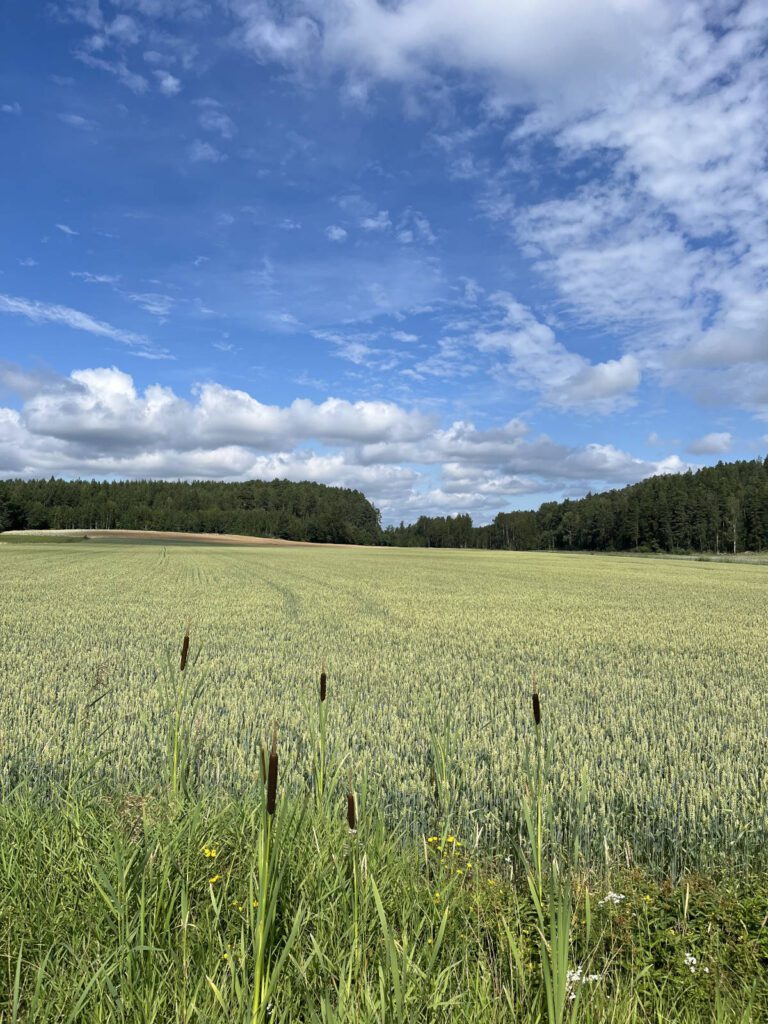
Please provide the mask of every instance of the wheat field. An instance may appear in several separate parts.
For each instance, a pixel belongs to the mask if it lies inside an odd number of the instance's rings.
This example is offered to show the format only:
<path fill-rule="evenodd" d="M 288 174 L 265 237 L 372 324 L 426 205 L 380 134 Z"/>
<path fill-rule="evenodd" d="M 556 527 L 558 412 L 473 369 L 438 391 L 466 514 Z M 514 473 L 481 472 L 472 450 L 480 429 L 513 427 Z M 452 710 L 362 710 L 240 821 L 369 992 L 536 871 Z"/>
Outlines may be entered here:
<path fill-rule="evenodd" d="M 448 764 L 445 780 L 458 828 L 501 850 L 519 831 L 518 798 L 532 734 L 531 691 L 540 691 L 557 819 L 564 836 L 577 827 L 594 858 L 617 858 L 674 871 L 717 863 L 746 864 L 764 849 L 768 821 L 765 737 L 768 724 L 768 650 L 765 643 L 765 568 L 756 566 L 574 555 L 358 549 L 251 549 L 152 544 L 85 542 L 74 545 L 0 545 L 0 668 L 4 682 L 0 720 L 0 772 L 7 783 L 19 771 L 54 780 L 82 765 L 107 784 L 145 786 L 158 776 L 164 760 L 164 679 L 178 656 L 181 635 L 189 626 L 198 696 L 191 724 L 195 785 L 230 795 L 244 792 L 254 783 L 259 739 L 278 726 L 285 786 L 301 791 L 311 771 L 317 676 L 324 662 L 329 678 L 328 748 L 353 779 L 379 798 L 392 822 L 418 836 L 434 818 L 434 748 L 437 743 Z M 574 822 L 580 787 L 588 789 L 587 804 Z"/>

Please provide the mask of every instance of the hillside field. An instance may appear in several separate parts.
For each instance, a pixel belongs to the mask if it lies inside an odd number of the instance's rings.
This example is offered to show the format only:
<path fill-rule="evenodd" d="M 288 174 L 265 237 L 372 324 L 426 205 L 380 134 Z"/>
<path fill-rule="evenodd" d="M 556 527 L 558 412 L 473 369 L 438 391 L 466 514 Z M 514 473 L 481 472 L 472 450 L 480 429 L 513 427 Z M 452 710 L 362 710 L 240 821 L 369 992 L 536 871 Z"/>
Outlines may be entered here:
<path fill-rule="evenodd" d="M 768 829 L 766 567 L 751 565 L 536 553 L 135 544 L 0 545 L 0 788 L 0 954 L 1 1020 L 372 1020 L 752 1020 L 765 995 L 764 868 Z M 254 943 L 259 933 L 260 743 L 277 729 L 283 821 L 311 792 L 310 809 L 282 835 L 286 870 L 266 959 L 283 974 L 254 998 Z M 168 768 L 174 713 L 184 782 Z M 524 811 L 541 806 L 541 861 Z M 347 788 L 356 793 L 357 832 L 344 823 Z M 188 628 L 191 660 L 181 675 L 178 649 Z M 317 679 L 325 665 L 329 699 L 319 708 Z M 531 903 L 526 878 L 537 879 L 542 909 Z M 541 730 L 532 717 L 532 691 L 540 694 Z M 556 937 L 553 908 L 564 910 Z M 300 907 L 302 928 L 290 937 Z"/>

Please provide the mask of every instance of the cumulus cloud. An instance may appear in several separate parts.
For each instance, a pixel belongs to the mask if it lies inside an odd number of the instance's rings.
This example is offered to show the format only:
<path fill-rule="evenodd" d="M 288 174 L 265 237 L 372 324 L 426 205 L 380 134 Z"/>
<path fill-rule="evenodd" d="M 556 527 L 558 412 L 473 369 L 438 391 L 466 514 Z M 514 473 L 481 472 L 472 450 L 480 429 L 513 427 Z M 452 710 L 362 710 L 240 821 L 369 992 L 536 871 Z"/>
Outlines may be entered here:
<path fill-rule="evenodd" d="M 705 435 L 695 440 L 689 444 L 687 451 L 693 454 L 723 454 L 729 452 L 731 448 L 733 439 L 729 432 L 714 432 Z"/>
<path fill-rule="evenodd" d="M 343 227 L 336 225 L 332 225 L 327 227 L 325 232 L 326 236 L 330 241 L 337 242 L 342 242 L 346 240 L 347 236 L 347 232 Z"/>
<path fill-rule="evenodd" d="M 388 211 L 384 210 L 379 210 L 376 214 L 362 218 L 359 225 L 366 231 L 383 231 L 389 228 L 392 223 Z"/>
<path fill-rule="evenodd" d="M 629 68 L 636 69 L 643 62 L 644 46 L 662 34 L 669 21 L 669 7 L 661 0 L 628 3 L 623 0 L 585 0 L 576 10 L 568 0 L 551 0 L 511 5 L 503 0 L 476 0 L 471 5 L 458 0 L 407 0 L 394 6 L 373 0 L 295 0 L 281 4 L 258 0 L 233 0 L 232 6 L 242 22 L 238 40 L 259 59 L 306 65 L 319 61 L 345 69 L 358 92 L 370 80 L 418 82 L 437 72 L 457 69 L 492 84 L 496 93 L 518 100 L 545 97 L 570 98 L 596 95 L 608 74 L 624 76 Z"/>
<path fill-rule="evenodd" d="M 157 80 L 160 91 L 166 96 L 171 97 L 177 95 L 181 89 L 181 81 L 176 77 L 166 70 L 154 70 L 154 75 Z"/>
<path fill-rule="evenodd" d="M 521 419 L 482 429 L 463 419 L 441 428 L 432 417 L 390 402 L 329 398 L 319 403 L 300 398 L 285 406 L 267 405 L 249 394 L 211 381 L 197 386 L 189 400 L 158 384 L 139 389 L 130 375 L 114 367 L 77 370 L 65 378 L 50 372 L 28 372 L 9 364 L 0 364 L 0 384 L 23 399 L 19 409 L 0 408 L 0 475 L 44 475 L 54 471 L 68 475 L 244 478 L 254 477 L 307 479 L 363 489 L 392 517 L 423 511 L 473 511 L 482 516 L 500 510 L 515 496 L 605 485 L 621 485 L 655 473 L 681 470 L 685 465 L 676 456 L 657 462 L 639 459 L 609 444 L 592 443 L 580 449 L 559 444 L 544 435 L 534 437 Z"/>

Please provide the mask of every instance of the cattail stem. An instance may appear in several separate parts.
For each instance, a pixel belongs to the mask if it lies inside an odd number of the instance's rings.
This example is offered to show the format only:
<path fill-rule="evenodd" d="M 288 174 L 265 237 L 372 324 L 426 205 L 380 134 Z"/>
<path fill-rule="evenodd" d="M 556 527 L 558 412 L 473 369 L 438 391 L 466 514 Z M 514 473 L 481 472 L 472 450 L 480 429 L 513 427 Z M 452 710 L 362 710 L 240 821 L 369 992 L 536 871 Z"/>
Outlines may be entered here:
<path fill-rule="evenodd" d="M 184 671 L 186 667 L 187 663 L 190 639 L 188 629 L 184 636 L 181 652 L 180 663 L 180 670 Z"/>
<path fill-rule="evenodd" d="M 267 782 L 267 813 L 271 815 L 275 814 L 278 774 L 277 732 L 277 729 L 274 729 L 268 769 Z"/>
<path fill-rule="evenodd" d="M 315 759 L 315 774 L 314 783 L 316 806 L 320 807 L 325 797 L 327 757 L 326 749 L 327 685 L 327 679 L 324 661 L 323 663 L 320 676 L 319 697 L 319 717 L 318 744 Z"/>
<path fill-rule="evenodd" d="M 357 828 L 357 813 L 356 802 L 354 793 L 350 790 L 347 795 L 347 820 L 350 831 L 355 832 Z"/>

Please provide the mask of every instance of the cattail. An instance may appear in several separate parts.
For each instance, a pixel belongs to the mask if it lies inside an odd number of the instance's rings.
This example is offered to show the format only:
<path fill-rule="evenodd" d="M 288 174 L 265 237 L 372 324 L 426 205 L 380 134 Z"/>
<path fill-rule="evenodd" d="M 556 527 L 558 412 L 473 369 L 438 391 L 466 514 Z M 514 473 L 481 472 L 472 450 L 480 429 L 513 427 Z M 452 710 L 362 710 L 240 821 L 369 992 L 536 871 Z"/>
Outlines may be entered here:
<path fill-rule="evenodd" d="M 356 803 L 354 793 L 350 790 L 347 795 L 347 819 L 349 828 L 351 832 L 355 832 L 357 828 L 357 818 Z"/>
<path fill-rule="evenodd" d="M 188 656 L 190 639 L 189 634 L 189 630 L 187 627 L 183 640 L 180 662 L 180 670 L 184 671 L 186 667 Z"/>
<path fill-rule="evenodd" d="M 532 695 L 533 711 L 534 719 L 536 726 L 539 726 L 541 722 L 541 711 L 539 695 L 537 691 L 534 691 Z"/>
<path fill-rule="evenodd" d="M 326 700 L 327 692 L 327 678 L 325 669 L 325 665 L 323 664 L 320 676 L 320 701 L 323 702 Z"/>
<path fill-rule="evenodd" d="M 273 732 L 272 746 L 269 758 L 269 762 L 267 780 L 267 812 L 271 815 L 275 814 L 278 772 L 277 731 L 276 727 Z"/>

